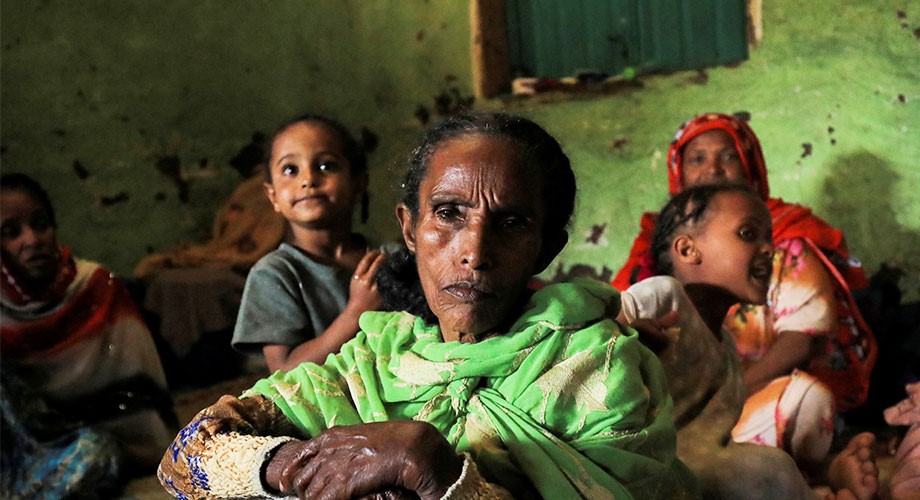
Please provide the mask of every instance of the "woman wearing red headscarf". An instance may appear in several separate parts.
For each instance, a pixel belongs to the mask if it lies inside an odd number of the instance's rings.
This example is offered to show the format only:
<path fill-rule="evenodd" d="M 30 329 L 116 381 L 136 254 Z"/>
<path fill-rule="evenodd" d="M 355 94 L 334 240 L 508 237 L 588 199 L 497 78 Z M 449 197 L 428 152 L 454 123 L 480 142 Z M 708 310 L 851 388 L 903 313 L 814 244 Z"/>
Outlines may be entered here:
<path fill-rule="evenodd" d="M 765 201 L 771 212 L 775 249 L 773 273 L 766 306 L 736 305 L 728 314 L 724 325 L 732 332 L 744 369 L 744 377 L 749 396 L 733 436 L 736 441 L 774 445 L 788 450 L 801 464 L 821 460 L 829 448 L 833 429 L 833 409 L 844 412 L 863 403 L 867 395 L 869 378 L 877 353 L 874 337 L 862 318 L 849 291 L 869 284 L 858 261 L 850 257 L 842 233 L 804 207 L 770 197 L 765 162 L 758 138 L 745 122 L 728 114 L 707 113 L 689 120 L 677 131 L 668 151 L 669 193 L 673 195 L 695 185 L 728 182 L 743 182 L 752 185 Z M 628 259 L 611 284 L 621 290 L 655 273 L 649 254 L 656 214 L 645 213 Z"/>

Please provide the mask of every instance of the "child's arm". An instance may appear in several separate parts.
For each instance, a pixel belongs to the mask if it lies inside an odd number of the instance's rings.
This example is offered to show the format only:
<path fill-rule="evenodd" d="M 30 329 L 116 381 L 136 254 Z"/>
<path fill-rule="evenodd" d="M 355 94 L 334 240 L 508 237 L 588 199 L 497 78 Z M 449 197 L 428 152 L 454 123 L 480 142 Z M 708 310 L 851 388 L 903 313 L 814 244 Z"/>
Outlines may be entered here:
<path fill-rule="evenodd" d="M 348 302 L 343 310 L 322 334 L 308 341 L 296 346 L 277 344 L 267 344 L 263 346 L 263 353 L 270 372 L 291 369 L 304 362 L 323 363 L 329 354 L 338 352 L 343 344 L 354 337 L 359 330 L 358 319 L 364 311 L 380 309 L 382 303 L 373 278 L 387 256 L 378 250 L 371 250 L 359 262 L 350 285 Z"/>
<path fill-rule="evenodd" d="M 615 321 L 628 325 L 637 331 L 641 342 L 658 355 L 675 342 L 680 329 L 681 313 L 693 307 L 681 284 L 671 277 L 657 276 L 632 285 L 620 293 L 621 307 Z"/>
<path fill-rule="evenodd" d="M 744 382 L 749 394 L 753 394 L 775 378 L 789 374 L 796 368 L 804 367 L 812 357 L 816 355 L 820 347 L 826 342 L 826 338 L 822 336 L 810 335 L 796 331 L 786 331 L 779 336 L 761 359 L 747 366 L 744 371 Z"/>

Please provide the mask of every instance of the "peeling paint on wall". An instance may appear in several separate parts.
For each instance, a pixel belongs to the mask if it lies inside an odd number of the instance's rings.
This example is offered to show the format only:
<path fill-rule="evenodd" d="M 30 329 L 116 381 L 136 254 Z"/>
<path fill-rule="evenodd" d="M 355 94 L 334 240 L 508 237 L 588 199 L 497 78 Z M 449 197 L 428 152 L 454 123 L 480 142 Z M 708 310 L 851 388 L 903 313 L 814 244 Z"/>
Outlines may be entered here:
<path fill-rule="evenodd" d="M 188 183 L 184 178 L 182 174 L 180 160 L 178 156 L 173 154 L 156 157 L 155 167 L 160 173 L 172 181 L 176 188 L 179 200 L 185 203 L 190 202 L 189 193 L 189 188 Z"/>
<path fill-rule="evenodd" d="M 562 263 L 555 267 L 555 273 L 549 278 L 537 280 L 542 283 L 556 283 L 570 281 L 574 278 L 582 278 L 596 280 L 608 283 L 612 280 L 614 271 L 604 265 L 598 268 L 587 264 L 574 264 L 566 268 Z"/>
<path fill-rule="evenodd" d="M 679 123 L 698 112 L 744 109 L 763 144 L 775 196 L 807 205 L 845 231 L 852 251 L 873 271 L 883 263 L 899 263 L 909 292 L 920 297 L 920 280 L 910 276 L 920 265 L 920 201 L 917 197 L 920 117 L 916 43 L 920 33 L 919 14 L 892 0 L 838 2 L 833 16 L 806 2 L 777 0 L 764 4 L 765 39 L 744 64 L 630 80 L 565 94 L 551 93 L 474 102 L 471 89 L 469 10 L 465 2 L 284 2 L 261 11 L 246 3 L 174 1 L 166 4 L 103 1 L 34 3 L 26 0 L 3 0 L 0 151 L 4 171 L 25 170 L 49 184 L 50 195 L 61 208 L 61 236 L 79 255 L 101 261 L 118 272 L 128 273 L 143 254 L 206 237 L 218 205 L 239 184 L 243 168 L 231 162 L 257 131 L 271 130 L 287 117 L 310 111 L 335 117 L 354 130 L 365 129 L 378 145 L 371 162 L 371 223 L 360 228 L 382 242 L 399 236 L 392 216 L 404 157 L 427 123 L 470 106 L 523 114 L 538 121 L 559 138 L 577 173 L 579 192 L 571 242 L 545 276 L 582 266 L 599 278 L 624 260 L 644 211 L 659 209 L 668 196 L 663 153 Z M 840 175 L 845 186 L 824 187 Z"/>

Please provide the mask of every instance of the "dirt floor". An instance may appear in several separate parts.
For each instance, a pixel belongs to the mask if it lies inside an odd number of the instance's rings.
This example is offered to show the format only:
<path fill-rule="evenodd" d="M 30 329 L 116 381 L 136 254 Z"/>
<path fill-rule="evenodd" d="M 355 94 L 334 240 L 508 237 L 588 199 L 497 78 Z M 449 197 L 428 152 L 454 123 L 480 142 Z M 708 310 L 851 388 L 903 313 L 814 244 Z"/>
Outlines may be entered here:
<path fill-rule="evenodd" d="M 260 378 L 265 375 L 262 373 L 248 373 L 238 377 L 216 383 L 207 387 L 177 391 L 175 395 L 175 408 L 180 425 L 187 423 L 204 407 L 214 402 L 221 396 L 227 394 L 239 394 L 244 390 L 250 387 Z M 156 500 L 173 498 L 160 485 L 155 475 L 150 475 L 133 480 L 128 484 L 121 498 L 128 500 Z M 255 368 L 247 371 L 256 371 Z"/>

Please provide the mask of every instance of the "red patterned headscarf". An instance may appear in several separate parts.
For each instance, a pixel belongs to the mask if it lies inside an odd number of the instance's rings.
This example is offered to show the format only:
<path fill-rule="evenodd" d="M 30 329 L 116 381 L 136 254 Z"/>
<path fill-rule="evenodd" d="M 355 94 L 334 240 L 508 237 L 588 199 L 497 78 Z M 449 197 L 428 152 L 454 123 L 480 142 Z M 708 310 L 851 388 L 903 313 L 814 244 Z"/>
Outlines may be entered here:
<path fill-rule="evenodd" d="M 684 191 L 682 156 L 684 146 L 694 138 L 711 130 L 722 130 L 729 134 L 734 143 L 736 151 L 746 172 L 748 179 L 752 186 L 756 187 L 762 199 L 766 201 L 769 197 L 769 188 L 765 162 L 760 143 L 752 130 L 745 121 L 731 115 L 719 113 L 705 113 L 697 116 L 687 121 L 677 130 L 669 148 L 667 161 L 669 180 L 669 192 L 672 196 Z"/>
<path fill-rule="evenodd" d="M 37 291 L 33 291 L 25 289 L 12 271 L 0 261 L 0 285 L 4 299 L 18 306 L 22 306 L 31 303 L 57 303 L 66 293 L 67 289 L 73 281 L 76 275 L 76 265 L 70 249 L 67 245 L 58 245 L 58 268 L 54 278 L 47 288 Z"/>

